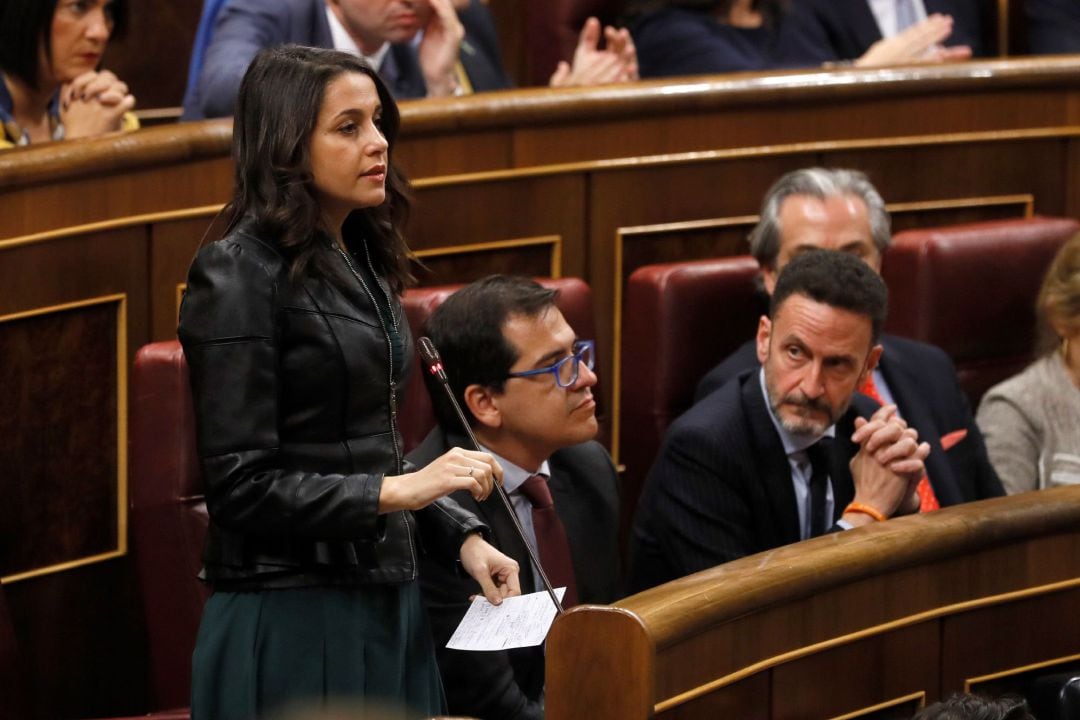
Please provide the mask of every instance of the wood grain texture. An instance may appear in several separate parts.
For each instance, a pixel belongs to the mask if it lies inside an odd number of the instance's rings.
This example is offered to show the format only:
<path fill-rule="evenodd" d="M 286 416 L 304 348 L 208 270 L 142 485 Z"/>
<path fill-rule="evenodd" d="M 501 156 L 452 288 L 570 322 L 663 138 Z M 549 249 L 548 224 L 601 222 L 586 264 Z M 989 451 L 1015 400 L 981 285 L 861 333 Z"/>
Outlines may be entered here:
<path fill-rule="evenodd" d="M 732 562 L 639 594 L 604 608 L 584 607 L 556 620 L 551 637 L 576 637 L 574 647 L 548 645 L 548 698 L 559 696 L 568 681 L 567 697 L 576 698 L 575 679 L 597 658 L 622 657 L 623 668 L 644 671 L 609 689 L 611 697 L 633 687 L 629 718 L 654 710 L 662 717 L 756 679 L 759 694 L 743 701 L 750 713 L 767 706 L 769 718 L 833 717 L 920 691 L 931 701 L 962 688 L 965 679 L 987 671 L 1080 653 L 1080 638 L 1069 623 L 1080 587 L 1080 488 L 1061 489 L 978 502 L 807 541 Z M 597 717 L 623 717 L 598 711 L 607 701 L 594 693 L 587 704 L 563 706 L 551 718 Z M 625 631 L 590 634 L 617 611 Z M 652 698 L 640 699 L 641 687 L 653 690 Z"/>

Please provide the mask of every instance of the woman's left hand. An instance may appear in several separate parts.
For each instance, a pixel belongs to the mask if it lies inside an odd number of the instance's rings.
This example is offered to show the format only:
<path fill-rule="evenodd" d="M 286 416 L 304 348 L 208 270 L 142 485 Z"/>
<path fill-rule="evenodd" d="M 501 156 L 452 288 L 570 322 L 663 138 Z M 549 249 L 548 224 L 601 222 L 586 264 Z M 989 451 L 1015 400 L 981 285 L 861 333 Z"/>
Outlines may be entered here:
<path fill-rule="evenodd" d="M 520 595 L 519 566 L 517 562 L 499 551 L 488 543 L 478 533 L 471 533 L 462 544 L 460 554 L 461 563 L 466 572 L 478 582 L 487 600 L 494 605 L 499 605 L 504 597 Z"/>

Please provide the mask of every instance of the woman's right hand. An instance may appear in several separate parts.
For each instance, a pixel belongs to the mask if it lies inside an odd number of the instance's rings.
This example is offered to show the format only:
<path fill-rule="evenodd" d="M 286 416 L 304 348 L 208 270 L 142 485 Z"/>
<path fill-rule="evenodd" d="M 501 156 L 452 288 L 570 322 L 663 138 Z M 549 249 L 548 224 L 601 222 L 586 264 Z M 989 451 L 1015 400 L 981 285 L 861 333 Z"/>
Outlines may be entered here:
<path fill-rule="evenodd" d="M 135 99 L 129 92 L 128 86 L 109 71 L 91 72 L 80 75 L 62 88 L 60 96 L 61 107 L 60 112 L 66 139 L 91 137 L 123 129 L 123 115 L 135 107 Z"/>
<path fill-rule="evenodd" d="M 379 499 L 379 513 L 387 513 L 399 510 L 417 510 L 440 498 L 458 490 L 467 490 L 478 502 L 486 499 L 493 489 L 495 482 L 502 483 L 503 469 L 490 454 L 455 447 L 416 472 L 395 476 L 384 476 Z"/>

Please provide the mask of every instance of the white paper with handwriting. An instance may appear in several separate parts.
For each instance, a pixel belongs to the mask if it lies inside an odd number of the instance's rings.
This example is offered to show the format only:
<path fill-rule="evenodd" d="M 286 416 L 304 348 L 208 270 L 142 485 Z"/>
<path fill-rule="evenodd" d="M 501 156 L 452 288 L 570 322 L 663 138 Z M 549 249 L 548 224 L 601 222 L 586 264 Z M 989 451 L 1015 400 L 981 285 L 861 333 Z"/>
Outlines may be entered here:
<path fill-rule="evenodd" d="M 491 605 L 483 596 L 477 596 L 447 644 L 448 649 L 472 651 L 491 651 L 534 646 L 543 642 L 557 612 L 547 591 L 507 598 L 498 606 Z M 556 588 L 555 592 L 561 602 L 566 588 Z"/>

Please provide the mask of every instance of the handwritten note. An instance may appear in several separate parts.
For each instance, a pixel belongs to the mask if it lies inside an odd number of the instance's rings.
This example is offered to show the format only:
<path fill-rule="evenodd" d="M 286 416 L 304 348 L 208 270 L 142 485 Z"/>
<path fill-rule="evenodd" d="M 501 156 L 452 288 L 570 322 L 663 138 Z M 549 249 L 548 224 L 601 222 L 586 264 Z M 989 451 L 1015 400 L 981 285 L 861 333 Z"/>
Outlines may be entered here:
<path fill-rule="evenodd" d="M 507 598 L 498 606 L 491 605 L 482 595 L 475 599 L 447 644 L 450 649 L 473 651 L 490 651 L 535 646 L 543 642 L 557 612 L 555 606 L 546 591 Z M 561 602 L 566 588 L 557 588 L 555 592 Z"/>

